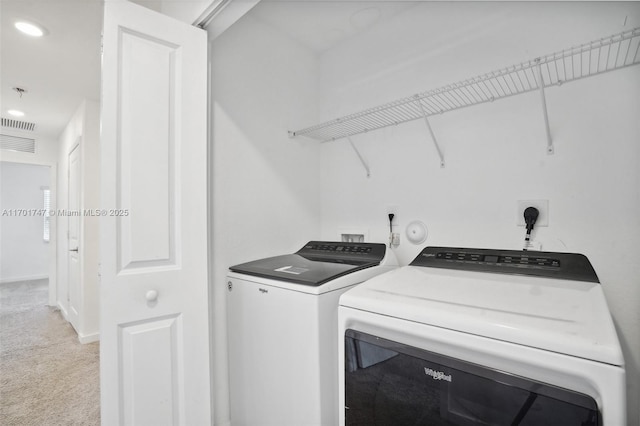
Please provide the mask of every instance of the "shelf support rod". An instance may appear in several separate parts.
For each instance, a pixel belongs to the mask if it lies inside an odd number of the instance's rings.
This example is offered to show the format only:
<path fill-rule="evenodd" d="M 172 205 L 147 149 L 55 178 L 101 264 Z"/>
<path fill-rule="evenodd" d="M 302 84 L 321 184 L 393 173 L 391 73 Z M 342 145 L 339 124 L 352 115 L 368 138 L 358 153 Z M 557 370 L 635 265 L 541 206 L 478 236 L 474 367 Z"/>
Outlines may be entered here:
<path fill-rule="evenodd" d="M 355 145 L 352 141 L 350 137 L 347 137 L 348 140 L 351 146 L 357 155 L 361 163 L 366 171 L 367 178 L 371 177 L 370 176 L 370 170 L 368 165 Z"/>
<path fill-rule="evenodd" d="M 536 58 L 537 68 L 537 75 L 539 82 L 539 86 L 540 90 L 542 107 L 546 133 L 547 141 L 547 154 L 550 155 L 554 154 L 554 150 L 553 141 L 551 135 L 549 122 L 546 99 L 544 87 L 544 81 L 542 75 L 542 71 L 540 62 L 540 58 Z"/>
<path fill-rule="evenodd" d="M 440 167 L 443 168 L 445 167 L 444 157 L 441 150 L 434 133 L 428 120 L 426 112 L 417 94 L 416 96 L 416 101 L 420 109 L 424 119 L 425 123 L 437 152 L 440 159 Z"/>

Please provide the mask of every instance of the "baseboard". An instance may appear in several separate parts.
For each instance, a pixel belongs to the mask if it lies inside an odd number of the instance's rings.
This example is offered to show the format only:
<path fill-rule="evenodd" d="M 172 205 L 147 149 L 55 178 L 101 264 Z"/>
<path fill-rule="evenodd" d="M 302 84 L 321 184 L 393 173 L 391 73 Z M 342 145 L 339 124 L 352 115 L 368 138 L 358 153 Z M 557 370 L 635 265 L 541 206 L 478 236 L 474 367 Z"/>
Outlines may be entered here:
<path fill-rule="evenodd" d="M 78 334 L 78 338 L 81 344 L 85 344 L 95 342 L 100 340 L 100 337 L 99 332 L 95 332 L 97 333 L 93 333 L 86 335 L 84 335 Z"/>
<path fill-rule="evenodd" d="M 57 306 L 63 317 L 67 322 L 69 322 L 68 318 L 68 314 L 66 309 L 62 306 L 62 305 L 58 300 Z"/>
<path fill-rule="evenodd" d="M 47 274 L 43 275 L 36 275 L 19 277 L 9 278 L 0 279 L 0 284 L 10 283 L 24 281 L 31 281 L 35 280 L 48 279 L 49 276 Z"/>

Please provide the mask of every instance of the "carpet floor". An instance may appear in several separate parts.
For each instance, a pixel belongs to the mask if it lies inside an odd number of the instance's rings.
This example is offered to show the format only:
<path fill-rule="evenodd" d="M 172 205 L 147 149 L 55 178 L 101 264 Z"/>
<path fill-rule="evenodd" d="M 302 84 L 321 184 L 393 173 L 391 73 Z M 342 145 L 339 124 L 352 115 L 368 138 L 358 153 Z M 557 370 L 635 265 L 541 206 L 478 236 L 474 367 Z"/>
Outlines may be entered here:
<path fill-rule="evenodd" d="M 36 425 L 100 425 L 99 365 L 99 343 L 80 344 L 76 333 L 70 324 L 64 320 L 59 311 L 47 305 L 48 295 L 47 279 L 0 284 L 0 425 Z"/>

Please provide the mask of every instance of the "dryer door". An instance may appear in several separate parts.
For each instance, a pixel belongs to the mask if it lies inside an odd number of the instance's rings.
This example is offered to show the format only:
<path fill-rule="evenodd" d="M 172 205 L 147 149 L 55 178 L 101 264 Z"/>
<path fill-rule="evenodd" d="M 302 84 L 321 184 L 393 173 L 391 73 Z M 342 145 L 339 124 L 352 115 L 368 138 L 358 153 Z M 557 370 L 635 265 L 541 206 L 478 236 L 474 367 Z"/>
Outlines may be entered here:
<path fill-rule="evenodd" d="M 601 417 L 595 400 L 589 396 L 437 354 L 352 330 L 347 330 L 345 334 L 345 407 L 346 425 L 389 425 L 400 426 L 445 425 L 564 425 L 588 426 L 601 424 Z"/>

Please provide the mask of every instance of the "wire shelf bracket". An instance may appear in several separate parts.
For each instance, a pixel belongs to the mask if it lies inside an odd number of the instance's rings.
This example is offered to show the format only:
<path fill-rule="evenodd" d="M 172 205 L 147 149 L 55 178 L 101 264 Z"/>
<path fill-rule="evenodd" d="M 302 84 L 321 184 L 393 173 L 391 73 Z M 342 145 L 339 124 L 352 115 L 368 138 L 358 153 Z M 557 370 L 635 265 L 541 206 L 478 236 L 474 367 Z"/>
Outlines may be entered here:
<path fill-rule="evenodd" d="M 418 96 L 417 99 L 417 103 L 422 113 L 427 128 L 437 152 L 440 159 L 440 167 L 443 168 L 445 167 L 445 163 L 443 154 L 438 143 L 434 133 L 430 124 L 428 118 L 427 114 Z"/>
<path fill-rule="evenodd" d="M 348 140 L 351 146 L 355 152 L 359 159 L 366 172 L 367 179 L 371 176 L 370 169 L 367 163 L 355 145 L 351 139 L 351 137 L 347 137 Z"/>
<path fill-rule="evenodd" d="M 289 137 L 305 136 L 323 142 L 332 141 L 423 118 L 444 167 L 444 157 L 429 123 L 428 117 L 462 108 L 537 90 L 540 94 L 547 141 L 547 154 L 553 154 L 554 147 L 550 129 L 545 91 L 554 86 L 559 86 L 568 82 L 635 65 L 640 64 L 640 28 L 635 28 L 630 30 L 495 71 L 459 82 L 397 100 L 362 111 L 296 131 L 289 131 Z M 361 163 L 366 164 L 357 150 Z M 368 164 L 365 168 L 369 174 Z"/>
<path fill-rule="evenodd" d="M 545 87 L 544 82 L 542 75 L 542 70 L 539 59 L 535 61 L 539 63 L 537 65 L 538 77 L 538 84 L 540 89 L 541 101 L 543 116 L 545 126 L 547 141 L 547 154 L 550 155 L 554 154 L 554 149 L 553 142 L 550 129 L 545 91 Z"/>

